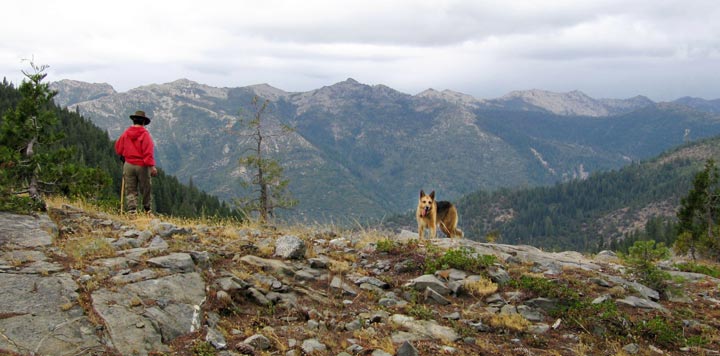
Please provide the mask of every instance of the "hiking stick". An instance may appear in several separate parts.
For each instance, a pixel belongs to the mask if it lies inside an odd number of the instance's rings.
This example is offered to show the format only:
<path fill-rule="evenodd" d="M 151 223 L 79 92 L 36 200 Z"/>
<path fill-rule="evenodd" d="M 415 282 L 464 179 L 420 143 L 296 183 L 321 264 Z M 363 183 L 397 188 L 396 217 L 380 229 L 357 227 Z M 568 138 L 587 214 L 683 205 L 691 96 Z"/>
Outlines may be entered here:
<path fill-rule="evenodd" d="M 125 181 L 124 174 L 123 174 L 121 182 L 121 188 L 120 207 L 120 215 L 124 214 L 123 213 L 124 205 L 124 197 Z"/>

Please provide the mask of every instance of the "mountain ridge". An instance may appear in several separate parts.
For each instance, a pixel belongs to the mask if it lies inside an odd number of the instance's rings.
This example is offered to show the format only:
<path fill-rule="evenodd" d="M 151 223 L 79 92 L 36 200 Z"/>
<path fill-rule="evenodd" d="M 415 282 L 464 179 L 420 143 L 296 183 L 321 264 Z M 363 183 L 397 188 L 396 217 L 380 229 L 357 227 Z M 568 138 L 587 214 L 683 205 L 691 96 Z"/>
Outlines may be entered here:
<path fill-rule="evenodd" d="M 271 125 L 289 125 L 296 130 L 286 137 L 271 142 L 268 154 L 281 160 L 301 203 L 298 213 L 289 213 L 293 218 L 326 220 L 339 216 L 364 219 L 404 210 L 414 205 L 414 197 L 421 188 L 441 191 L 445 199 L 453 200 L 478 189 L 550 184 L 603 169 L 613 169 L 632 161 L 648 157 L 683 141 L 720 133 L 720 126 L 712 115 L 686 107 L 688 111 L 678 111 L 658 103 L 613 116 L 577 116 L 578 109 L 568 104 L 565 116 L 518 98 L 480 100 L 458 92 L 432 90 L 410 95 L 383 85 L 365 85 L 349 77 L 345 81 L 306 92 L 287 92 L 266 84 L 235 88 L 216 88 L 184 79 L 169 83 L 148 85 L 113 94 L 74 103 L 58 103 L 74 107 L 115 138 L 128 124 L 127 116 L 141 107 L 154 119 L 150 130 L 157 142 L 159 165 L 183 181 L 193 180 L 199 187 L 228 201 L 243 193 L 236 180 L 247 173 L 236 164 L 248 141 L 231 132 L 241 116 L 252 114 L 251 99 L 256 95 L 272 100 L 266 117 Z M 638 107 L 631 101 L 612 102 L 615 107 Z M 659 119 L 667 121 L 668 128 L 646 125 Z M 644 103 L 646 98 L 636 97 L 627 100 Z M 587 100 L 583 93 L 572 92 L 575 97 Z M 75 89 L 52 83 L 58 88 L 71 91 Z M 566 96 L 559 94 L 551 97 L 560 100 Z M 593 99 L 593 106 L 602 102 Z"/>

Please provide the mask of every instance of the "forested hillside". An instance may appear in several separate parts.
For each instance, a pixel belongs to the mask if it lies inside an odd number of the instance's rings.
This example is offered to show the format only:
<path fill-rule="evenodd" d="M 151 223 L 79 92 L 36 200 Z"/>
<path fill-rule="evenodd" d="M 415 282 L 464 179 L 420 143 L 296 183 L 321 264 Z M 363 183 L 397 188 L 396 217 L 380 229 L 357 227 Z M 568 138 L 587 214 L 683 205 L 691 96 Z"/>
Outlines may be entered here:
<path fill-rule="evenodd" d="M 552 186 L 518 190 L 501 190 L 493 193 L 479 192 L 466 196 L 458 202 L 464 227 L 470 237 L 482 240 L 489 234 L 496 234 L 501 242 L 515 244 L 527 244 L 553 249 L 572 249 L 584 251 L 591 251 L 618 245 L 617 241 L 638 230 L 642 230 L 648 221 L 658 224 L 653 218 L 663 217 L 660 221 L 674 219 L 679 200 L 690 190 L 693 176 L 702 169 L 705 160 L 712 158 L 717 161 L 720 157 L 720 136 L 679 147 L 653 160 L 632 164 L 619 170 L 594 174 L 584 180 L 577 180 Z"/>
<path fill-rule="evenodd" d="M 57 131 L 61 133 L 62 138 L 57 144 L 66 147 L 74 147 L 74 155 L 73 160 L 78 164 L 94 168 L 98 168 L 109 175 L 112 181 L 96 198 L 99 203 L 119 208 L 119 199 L 121 183 L 121 163 L 114 151 L 113 144 L 106 131 L 102 130 L 76 112 L 54 106 L 51 108 L 59 120 Z M 239 217 L 239 213 L 217 198 L 201 191 L 192 185 L 188 186 L 180 183 L 176 178 L 161 171 L 157 177 L 153 179 L 153 192 L 155 209 L 157 213 L 183 217 L 201 216 Z M 16 106 L 21 97 L 19 92 L 13 84 L 4 80 L 0 86 L 0 121 L 6 111 Z"/>
<path fill-rule="evenodd" d="M 550 186 L 521 189 L 502 189 L 494 192 L 480 191 L 468 195 L 456 201 L 460 214 L 460 226 L 464 229 L 466 238 L 482 241 L 490 239 L 509 244 L 525 244 L 555 250 L 596 251 L 602 249 L 623 247 L 625 238 L 635 239 L 640 235 L 660 241 L 670 242 L 673 238 L 670 223 L 674 221 L 680 198 L 686 195 L 691 187 L 694 175 L 701 170 L 707 159 L 720 160 L 720 136 L 680 146 L 654 159 L 629 165 L 622 169 L 592 174 L 586 179 L 578 179 Z M 415 228 L 412 212 L 402 216 L 389 219 L 387 226 Z"/>

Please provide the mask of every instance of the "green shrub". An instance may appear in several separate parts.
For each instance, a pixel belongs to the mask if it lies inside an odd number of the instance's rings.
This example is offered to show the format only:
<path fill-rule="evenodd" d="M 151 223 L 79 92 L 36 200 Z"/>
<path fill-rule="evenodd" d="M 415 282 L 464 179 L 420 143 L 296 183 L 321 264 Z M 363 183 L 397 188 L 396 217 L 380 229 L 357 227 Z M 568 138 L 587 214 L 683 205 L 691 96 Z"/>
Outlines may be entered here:
<path fill-rule="evenodd" d="M 720 278 L 720 268 L 712 266 L 690 262 L 688 263 L 680 263 L 673 265 L 677 268 L 682 271 L 687 272 L 699 273 L 716 278 Z"/>
<path fill-rule="evenodd" d="M 425 260 L 426 273 L 433 273 L 439 270 L 453 268 L 469 272 L 478 273 L 495 263 L 498 259 L 493 255 L 478 255 L 473 248 L 466 247 L 461 247 L 454 249 L 450 249 L 442 253 L 438 251 L 429 250 Z"/>
<path fill-rule="evenodd" d="M 215 348 L 208 342 L 199 342 L 194 345 L 192 349 L 193 355 L 198 356 L 213 356 L 217 354 L 217 352 Z"/>
<path fill-rule="evenodd" d="M 397 245 L 393 240 L 389 239 L 383 239 L 376 242 L 376 249 L 379 253 L 380 252 L 390 253 L 395 251 L 397 247 Z"/>
<path fill-rule="evenodd" d="M 669 257 L 669 250 L 662 242 L 657 243 L 653 240 L 647 241 L 638 241 L 630 248 L 628 253 L 624 258 L 631 270 L 637 277 L 641 283 L 653 289 L 663 292 L 667 289 L 667 281 L 671 279 L 669 274 L 657 268 L 654 262 Z"/>
<path fill-rule="evenodd" d="M 406 313 L 411 316 L 417 319 L 424 320 L 430 320 L 434 318 L 432 308 L 429 307 L 423 304 L 412 304 Z"/>
<path fill-rule="evenodd" d="M 668 348 L 672 348 L 683 345 L 684 341 L 681 335 L 683 335 L 683 330 L 681 326 L 674 322 L 670 321 L 663 317 L 657 316 L 649 320 L 643 321 L 636 324 L 637 333 L 643 337 L 661 346 Z"/>
<path fill-rule="evenodd" d="M 540 297 L 553 298 L 566 302 L 575 302 L 579 300 L 579 294 L 575 289 L 568 286 L 555 280 L 550 280 L 546 278 L 524 275 L 518 280 L 512 280 L 509 284 L 510 286 L 532 292 L 534 294 Z"/>

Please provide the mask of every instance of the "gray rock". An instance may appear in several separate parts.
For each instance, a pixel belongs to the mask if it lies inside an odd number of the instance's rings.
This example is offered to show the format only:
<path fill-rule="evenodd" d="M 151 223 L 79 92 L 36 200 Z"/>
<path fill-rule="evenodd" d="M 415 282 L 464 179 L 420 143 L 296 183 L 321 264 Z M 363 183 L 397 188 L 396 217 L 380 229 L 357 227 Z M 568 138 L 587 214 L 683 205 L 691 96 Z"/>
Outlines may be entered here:
<path fill-rule="evenodd" d="M 604 279 L 600 278 L 590 278 L 589 280 L 597 285 L 602 287 L 609 288 L 613 287 L 613 284 Z"/>
<path fill-rule="evenodd" d="M 606 301 L 611 299 L 612 298 L 608 295 L 602 295 L 597 297 L 590 303 L 593 304 L 600 304 Z"/>
<path fill-rule="evenodd" d="M 124 284 L 133 283 L 154 278 L 157 277 L 157 273 L 154 271 L 149 269 L 146 269 L 126 274 L 120 274 L 115 276 L 111 278 L 111 282 L 115 284 Z"/>
<path fill-rule="evenodd" d="M 243 343 L 250 345 L 256 349 L 261 350 L 267 350 L 271 348 L 272 344 L 268 338 L 261 334 L 256 334 L 249 337 L 243 341 Z"/>
<path fill-rule="evenodd" d="M 192 259 L 196 265 L 202 268 L 206 268 L 210 266 L 211 258 L 211 254 L 207 251 L 191 251 L 190 254 L 192 258 Z"/>
<path fill-rule="evenodd" d="M 488 269 L 488 275 L 491 281 L 500 285 L 502 285 L 510 281 L 511 277 L 507 271 L 502 268 L 498 267 L 492 267 Z"/>
<path fill-rule="evenodd" d="M 390 323 L 398 326 L 411 334 L 411 335 L 400 335 L 401 337 L 406 336 L 410 336 L 412 339 L 406 339 L 407 341 L 425 339 L 436 340 L 449 343 L 454 342 L 461 338 L 454 329 L 440 325 L 436 321 L 418 320 L 408 316 L 400 314 L 395 314 L 390 317 Z M 401 341 L 396 343 L 402 343 L 401 339 L 397 338 L 393 335 L 393 340 Z"/>
<path fill-rule="evenodd" d="M 165 222 L 161 222 L 156 219 L 151 222 L 150 227 L 153 232 L 163 238 L 168 238 L 174 235 L 188 235 L 192 233 L 192 230 L 185 228 L 181 228 L 177 226 L 170 223 Z"/>
<path fill-rule="evenodd" d="M 170 248 L 168 244 L 162 237 L 158 236 L 154 236 L 156 237 L 153 237 L 148 246 L 149 251 L 150 250 L 154 250 L 165 251 Z"/>
<path fill-rule="evenodd" d="M 215 280 L 215 285 L 221 290 L 228 292 L 235 292 L 246 289 L 251 285 L 235 277 L 222 277 Z"/>
<path fill-rule="evenodd" d="M 669 311 L 660 304 L 646 299 L 640 298 L 633 296 L 629 296 L 625 298 L 617 300 L 617 302 L 639 308 L 659 310 L 669 314 Z"/>
<path fill-rule="evenodd" d="M 330 284 L 330 287 L 334 289 L 338 289 L 342 291 L 345 295 L 355 296 L 359 293 L 358 292 L 352 285 L 343 281 L 341 277 L 337 276 L 334 276 Z"/>
<path fill-rule="evenodd" d="M 485 301 L 489 306 L 500 308 L 501 307 L 507 303 L 502 297 L 499 293 L 494 293 L 486 298 Z"/>
<path fill-rule="evenodd" d="M 7 316 L 0 319 L 0 328 L 4 337 L 0 337 L 0 349 L 25 354 L 31 352 L 44 355 L 71 355 L 86 352 L 102 353 L 104 346 L 95 333 L 95 327 L 84 315 L 83 311 L 78 307 L 67 308 L 77 301 L 79 296 L 76 291 L 79 287 L 67 273 L 46 276 L 31 274 L 22 274 L 0 273 L 0 285 L 2 289 L 0 296 L 0 315 Z"/>
<path fill-rule="evenodd" d="M 268 306 L 272 304 L 270 301 L 262 292 L 257 289 L 253 287 L 247 289 L 247 297 L 254 302 L 259 305 L 264 306 Z"/>
<path fill-rule="evenodd" d="M 458 320 L 462 317 L 461 316 L 459 312 L 454 312 L 449 314 L 443 315 L 444 320 L 445 319 L 452 320 Z"/>
<path fill-rule="evenodd" d="M 425 300 L 429 302 L 433 302 L 440 305 L 447 305 L 451 304 L 451 301 L 447 299 L 433 289 L 429 287 L 427 287 L 424 292 Z"/>
<path fill-rule="evenodd" d="M 467 277 L 467 273 L 463 271 L 455 269 L 447 269 L 449 270 L 436 271 L 434 275 L 437 277 L 441 278 L 441 276 L 448 276 L 445 278 L 449 281 L 456 281 L 463 280 Z"/>
<path fill-rule="evenodd" d="M 412 261 L 408 260 L 404 260 L 404 261 L 399 262 L 393 266 L 394 271 L 397 273 L 403 273 L 410 272 L 418 270 L 418 267 Z"/>
<path fill-rule="evenodd" d="M 620 277 L 616 276 L 607 276 L 608 280 L 616 284 L 619 284 L 633 289 L 639 292 L 643 296 L 648 299 L 656 301 L 660 299 L 659 292 L 652 289 L 639 283 L 635 282 L 628 281 Z"/>
<path fill-rule="evenodd" d="M 537 335 L 547 333 L 545 332 L 549 331 L 550 327 L 548 324 L 540 323 L 538 324 L 534 324 L 530 325 L 527 329 L 527 332 L 533 334 Z"/>
<path fill-rule="evenodd" d="M 168 269 L 172 272 L 191 272 L 195 270 L 195 265 L 192 258 L 189 254 L 185 253 L 173 253 L 168 255 L 152 258 L 148 260 L 148 263 L 155 266 Z"/>
<path fill-rule="evenodd" d="M 396 355 L 397 356 L 419 356 L 419 352 L 418 351 L 410 342 L 406 341 L 402 343 L 402 344 L 398 349 Z"/>
<path fill-rule="evenodd" d="M 285 235 L 277 239 L 275 243 L 275 256 L 280 257 L 286 259 L 298 259 L 303 258 L 306 250 L 306 246 L 304 241 L 297 237 L 292 235 Z"/>
<path fill-rule="evenodd" d="M 355 284 L 358 285 L 365 283 L 375 286 L 382 289 L 386 289 L 390 288 L 390 285 L 386 282 L 374 277 L 364 276 L 353 280 Z"/>
<path fill-rule="evenodd" d="M 327 346 L 316 339 L 312 338 L 314 339 L 310 339 L 304 340 L 301 346 L 302 351 L 306 353 L 307 354 L 312 354 L 315 352 L 322 352 L 326 351 L 327 347 Z"/>
<path fill-rule="evenodd" d="M 251 255 L 246 255 L 238 259 L 242 262 L 252 266 L 258 267 L 265 271 L 271 271 L 275 273 L 282 274 L 290 276 L 294 275 L 294 270 L 288 265 L 284 262 L 279 260 L 267 259 Z"/>
<path fill-rule="evenodd" d="M 0 212 L 0 246 L 4 250 L 28 249 L 51 246 L 53 238 L 57 235 L 58 228 L 46 214 L 41 214 L 36 217 L 25 215 L 21 215 L 4 212 Z"/>
<path fill-rule="evenodd" d="M 312 258 L 308 259 L 311 268 L 322 269 L 327 269 L 329 262 L 328 258 L 323 256 L 323 257 Z"/>
<path fill-rule="evenodd" d="M 634 343 L 630 343 L 632 344 L 625 345 L 623 348 L 624 351 L 628 353 L 633 355 L 638 353 L 640 350 L 640 346 Z"/>
<path fill-rule="evenodd" d="M 371 356 L 392 356 L 392 355 L 388 353 L 383 350 L 375 349 L 371 354 Z"/>
<path fill-rule="evenodd" d="M 406 286 L 414 289 L 420 291 L 425 291 L 426 288 L 429 288 L 442 295 L 450 295 L 450 290 L 447 285 L 433 275 L 423 275 L 416 278 L 407 283 Z"/>
<path fill-rule="evenodd" d="M 226 340 L 223 335 L 220 331 L 214 328 L 208 328 L 208 330 L 205 339 L 208 342 L 217 349 L 221 350 L 226 348 L 227 344 Z"/>
<path fill-rule="evenodd" d="M 524 303 L 524 304 L 534 308 L 540 309 L 547 313 L 554 311 L 558 308 L 558 301 L 554 299 L 551 299 L 539 297 L 539 298 L 530 299 Z"/>
<path fill-rule="evenodd" d="M 168 338 L 199 330 L 201 317 L 200 306 L 205 298 L 205 285 L 199 273 L 189 273 L 175 274 L 160 278 L 133 283 L 116 288 L 116 290 L 100 289 L 92 293 L 93 308 L 103 320 L 113 345 L 122 354 L 131 354 L 135 353 L 146 355 L 151 352 L 167 352 L 168 348 L 163 343 L 163 336 Z M 145 308 L 146 301 L 156 301 Z"/>
<path fill-rule="evenodd" d="M 517 312 L 529 321 L 534 322 L 539 322 L 544 320 L 543 314 L 537 309 L 530 307 L 526 305 L 518 305 L 517 308 Z"/>
<path fill-rule="evenodd" d="M 345 330 L 350 331 L 354 331 L 358 330 L 362 328 L 363 324 L 360 320 L 356 319 L 345 324 Z"/>

